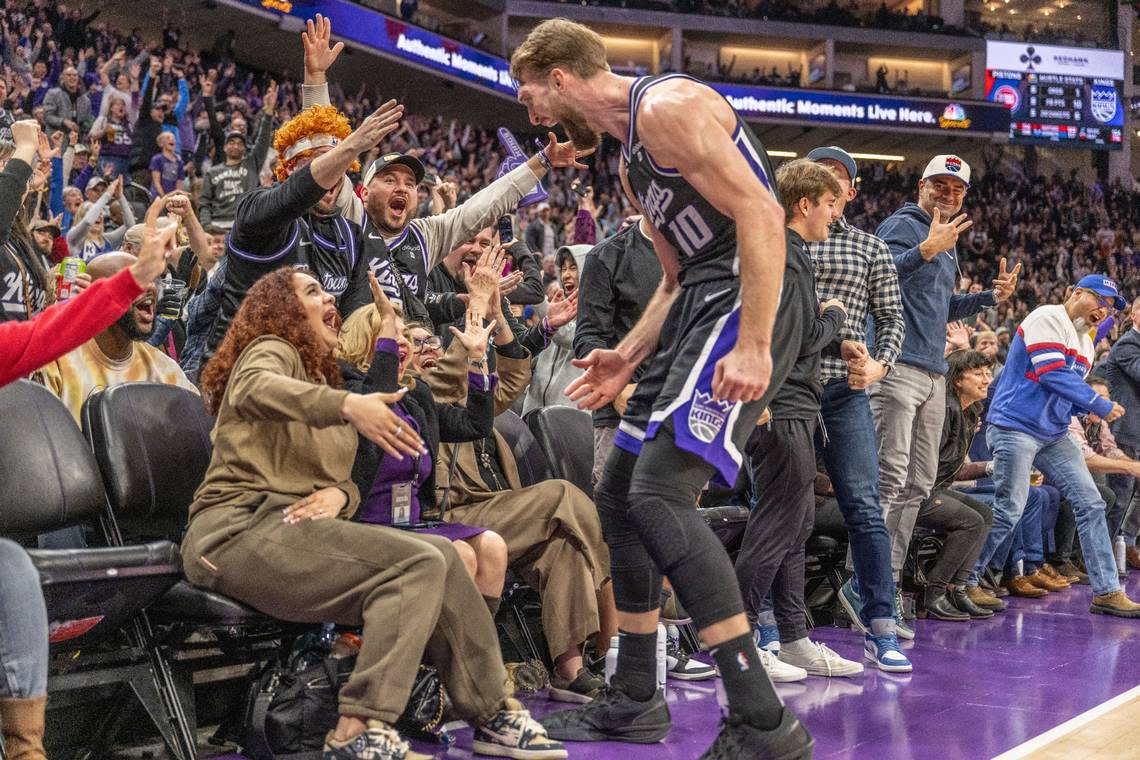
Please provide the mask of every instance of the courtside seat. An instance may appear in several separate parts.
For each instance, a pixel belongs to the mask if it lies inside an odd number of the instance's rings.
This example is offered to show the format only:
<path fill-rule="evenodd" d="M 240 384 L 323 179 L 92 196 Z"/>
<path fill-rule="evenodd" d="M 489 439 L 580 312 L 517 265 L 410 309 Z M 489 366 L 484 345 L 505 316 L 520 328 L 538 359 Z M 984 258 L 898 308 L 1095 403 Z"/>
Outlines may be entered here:
<path fill-rule="evenodd" d="M 212 449 L 210 437 L 213 421 L 198 395 L 177 386 L 149 383 L 128 383 L 93 393 L 82 409 L 83 428 L 93 450 L 108 493 L 115 529 L 120 542 L 158 536 L 180 541 L 187 525 L 189 507 L 209 465 Z M 153 621 L 214 625 L 262 624 L 272 619 L 239 602 L 182 581 L 152 608 Z"/>
<path fill-rule="evenodd" d="M 161 676 L 145 645 L 143 610 L 178 582 L 182 573 L 178 547 L 171 541 L 159 540 L 135 545 L 70 549 L 31 549 L 27 551 L 39 573 L 49 619 L 49 638 L 53 655 L 60 655 L 49 671 L 49 693 L 54 694 L 112 686 L 128 688 L 135 693 L 175 757 L 188 758 L 178 745 L 160 684 Z M 67 408 L 41 385 L 22 380 L 0 389 L 0 416 L 5 420 L 0 436 L 0 535 L 24 541 L 44 532 L 101 521 L 106 515 L 107 501 L 94 457 Z M 89 757 L 105 757 L 130 705 L 120 698 L 111 701 L 98 730 L 81 738 Z"/>
<path fill-rule="evenodd" d="M 494 418 L 494 428 L 506 441 L 516 462 L 521 484 L 525 487 L 547 480 L 551 477 L 545 454 L 527 425 L 515 412 L 508 410 Z"/>
<path fill-rule="evenodd" d="M 593 426 L 591 413 L 571 407 L 555 406 L 536 410 L 529 414 L 525 420 L 546 457 L 552 476 L 572 483 L 592 498 L 593 494 L 592 476 L 593 464 Z"/>

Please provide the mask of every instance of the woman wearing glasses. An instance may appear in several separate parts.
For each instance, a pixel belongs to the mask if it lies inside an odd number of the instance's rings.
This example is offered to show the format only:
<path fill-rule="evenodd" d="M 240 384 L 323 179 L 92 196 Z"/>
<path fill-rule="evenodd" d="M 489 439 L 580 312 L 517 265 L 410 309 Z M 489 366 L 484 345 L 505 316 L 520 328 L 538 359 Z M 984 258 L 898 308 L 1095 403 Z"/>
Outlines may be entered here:
<path fill-rule="evenodd" d="M 419 381 L 421 373 L 430 369 L 440 357 L 441 342 L 423 323 L 405 323 L 377 285 L 373 285 L 375 304 L 356 311 L 343 326 L 338 351 L 346 387 L 363 393 L 391 392 L 405 386 L 409 390 L 393 408 L 403 424 L 415 430 L 425 442 L 426 455 L 397 459 L 361 438 L 352 474 L 365 501 L 354 519 L 361 522 L 386 525 L 445 537 L 452 541 L 493 615 L 497 611 L 507 567 L 507 545 L 498 534 L 484 528 L 443 521 L 436 494 L 435 471 L 439 442 L 460 443 L 489 436 L 493 428 L 495 376 L 488 372 L 486 354 L 489 332 L 495 325 L 483 326 L 486 298 L 473 291 L 464 331 L 452 328 L 457 343 L 465 353 L 468 372 L 466 405 L 437 403 L 426 383 Z"/>

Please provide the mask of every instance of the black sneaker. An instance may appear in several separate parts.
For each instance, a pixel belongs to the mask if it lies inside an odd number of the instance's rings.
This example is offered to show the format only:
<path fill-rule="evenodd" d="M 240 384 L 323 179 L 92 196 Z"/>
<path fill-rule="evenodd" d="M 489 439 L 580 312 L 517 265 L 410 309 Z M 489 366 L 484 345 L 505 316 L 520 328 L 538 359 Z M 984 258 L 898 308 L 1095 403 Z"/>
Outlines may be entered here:
<path fill-rule="evenodd" d="M 573 679 L 564 678 L 556 672 L 550 678 L 549 699 L 556 701 L 584 704 L 593 700 L 605 686 L 604 679 L 583 666 Z"/>
<path fill-rule="evenodd" d="M 658 690 L 648 702 L 636 702 L 622 691 L 607 685 L 591 702 L 579 708 L 550 714 L 542 718 L 541 722 L 550 738 L 562 741 L 602 741 L 609 740 L 645 744 L 659 742 L 667 736 L 671 727 L 671 717 L 662 691 Z"/>
<path fill-rule="evenodd" d="M 784 708 L 781 723 L 774 729 L 767 731 L 756 728 L 737 716 L 730 715 L 722 720 L 721 731 L 715 741 L 699 760 L 754 760 L 759 757 L 768 760 L 812 760 L 814 741 L 806 729 L 790 710 Z"/>

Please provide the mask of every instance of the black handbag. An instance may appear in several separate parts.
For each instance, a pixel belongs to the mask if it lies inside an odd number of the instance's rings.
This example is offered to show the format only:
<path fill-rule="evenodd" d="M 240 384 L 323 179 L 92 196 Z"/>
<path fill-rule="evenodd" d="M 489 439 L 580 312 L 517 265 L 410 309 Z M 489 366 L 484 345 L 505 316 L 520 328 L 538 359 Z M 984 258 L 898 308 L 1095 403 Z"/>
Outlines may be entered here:
<path fill-rule="evenodd" d="M 243 754 L 252 760 L 319 760 L 327 733 L 334 728 L 338 720 L 337 698 L 340 689 L 350 676 L 355 664 L 355 656 L 338 658 L 309 650 L 295 655 L 286 663 L 270 663 L 254 676 L 246 699 L 244 727 L 239 741 Z M 407 705 L 396 726 L 405 736 L 422 740 L 447 743 L 451 737 L 435 733 L 444 713 L 445 693 L 437 671 L 432 667 L 420 664 Z"/>

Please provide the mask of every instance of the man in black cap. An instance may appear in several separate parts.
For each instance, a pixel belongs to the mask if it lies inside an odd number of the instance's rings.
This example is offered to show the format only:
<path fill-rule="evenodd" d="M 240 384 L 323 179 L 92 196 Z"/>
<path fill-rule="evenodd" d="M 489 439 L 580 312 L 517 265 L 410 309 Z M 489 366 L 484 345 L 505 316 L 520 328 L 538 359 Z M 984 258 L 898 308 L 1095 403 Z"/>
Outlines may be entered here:
<path fill-rule="evenodd" d="M 449 294 L 428 293 L 428 274 L 452 251 L 470 240 L 502 216 L 513 212 L 522 198 L 552 169 L 578 166 L 572 143 L 552 141 L 543 150 L 452 209 L 438 215 L 416 219 L 417 187 L 426 174 L 423 164 L 414 156 L 398 153 L 383 154 L 364 170 L 361 197 L 357 197 L 347 182 L 342 188 L 337 203 L 345 218 L 366 227 L 366 234 L 381 236 L 387 244 L 391 260 L 413 294 L 426 303 L 435 323 L 449 323 L 464 316 L 465 308 Z M 330 103 L 325 73 L 339 55 L 339 49 L 331 46 L 331 26 L 325 23 L 311 27 L 305 37 L 305 82 L 302 91 L 304 108 Z M 510 249 L 516 269 L 538 273 L 537 263 L 520 241 Z M 380 269 L 385 263 L 375 258 L 367 264 L 383 285 Z M 520 297 L 524 283 L 512 298 L 515 303 L 538 303 L 541 297 L 528 300 Z M 384 288 L 392 298 L 391 288 Z"/>
<path fill-rule="evenodd" d="M 203 226 L 212 224 L 227 230 L 233 224 L 237 197 L 259 186 L 259 170 L 265 161 L 273 135 L 272 129 L 260 129 L 252 151 L 248 151 L 245 135 L 241 131 L 231 130 L 226 133 L 224 144 L 224 162 L 217 163 L 206 172 L 200 198 L 200 216 Z"/>

